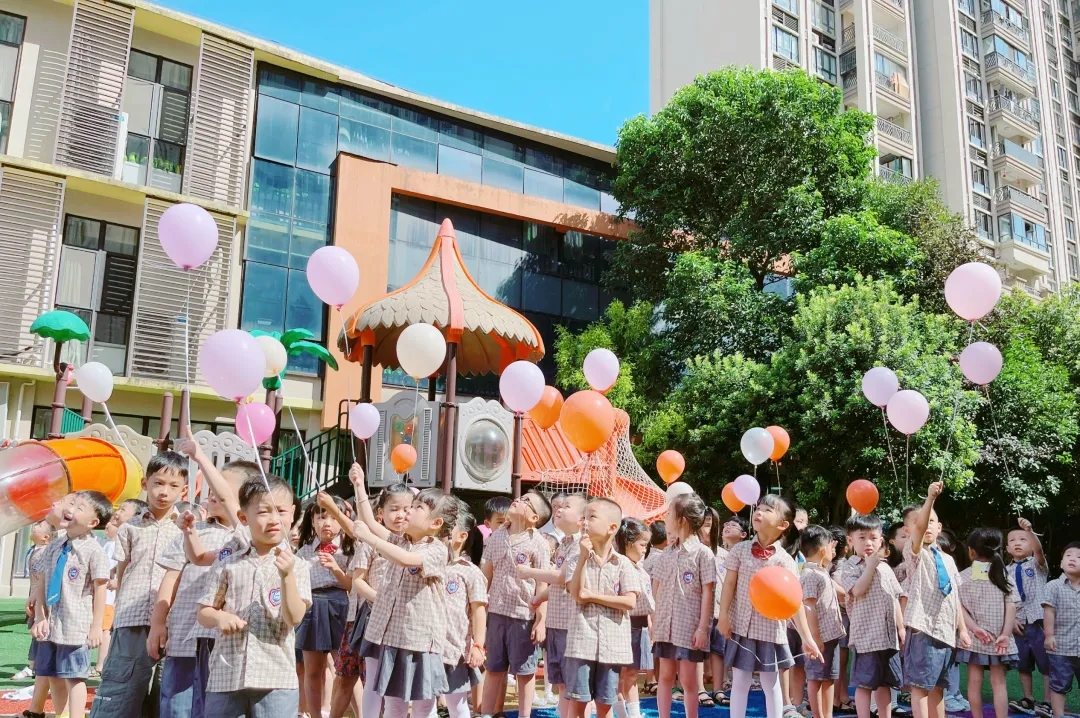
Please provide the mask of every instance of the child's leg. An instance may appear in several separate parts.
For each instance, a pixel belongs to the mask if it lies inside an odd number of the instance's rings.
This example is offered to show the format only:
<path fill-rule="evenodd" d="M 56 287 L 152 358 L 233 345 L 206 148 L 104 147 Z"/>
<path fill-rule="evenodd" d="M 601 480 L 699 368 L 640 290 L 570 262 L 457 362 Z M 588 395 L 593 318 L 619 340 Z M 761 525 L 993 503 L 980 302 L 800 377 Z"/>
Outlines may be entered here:
<path fill-rule="evenodd" d="M 378 665 L 378 659 L 369 657 L 364 659 L 365 663 L 365 674 L 366 678 L 362 704 L 362 715 L 377 718 L 382 711 L 383 705 L 383 697 L 376 691 L 375 682 L 375 677 Z"/>
<path fill-rule="evenodd" d="M 417 700 L 411 701 L 411 718 L 435 718 L 437 714 L 437 698 Z"/>
<path fill-rule="evenodd" d="M 819 686 L 821 710 L 822 712 L 822 718 L 832 718 L 833 714 L 833 702 L 834 682 L 831 680 L 821 681 Z"/>
<path fill-rule="evenodd" d="M 670 718 L 672 698 L 671 691 L 674 684 L 677 667 L 674 659 L 658 658 L 656 669 L 658 681 L 657 695 L 657 707 L 660 718 Z"/>
<path fill-rule="evenodd" d="M 306 698 L 306 702 L 309 712 L 315 715 L 322 709 L 326 667 L 326 654 L 321 652 L 304 650 L 303 655 L 303 663 L 304 675 L 302 685 Z"/>
<path fill-rule="evenodd" d="M 44 713 L 45 704 L 49 696 L 49 678 L 42 676 L 35 676 L 34 683 L 34 688 L 29 711 L 33 713 Z"/>
<path fill-rule="evenodd" d="M 150 692 L 156 663 L 145 650 L 149 626 L 132 627 L 114 628 L 108 659 L 104 666 L 101 683 L 98 687 L 90 718 L 110 718 L 139 715 Z"/>
<path fill-rule="evenodd" d="M 834 696 L 834 706 L 837 707 L 842 703 L 848 699 L 849 691 L 849 678 L 848 674 L 850 651 L 848 648 L 840 648 L 840 672 L 837 689 Z"/>
<path fill-rule="evenodd" d="M 712 672 L 712 684 L 714 693 L 723 691 L 724 678 L 725 674 L 725 666 L 723 656 L 714 653 L 710 655 L 710 661 Z"/>
<path fill-rule="evenodd" d="M 54 706 L 54 711 L 58 716 L 67 710 L 68 694 L 67 679 L 57 678 L 49 678 L 49 688 Z"/>
<path fill-rule="evenodd" d="M 506 672 L 497 672 L 489 670 L 485 673 L 483 684 L 483 694 L 482 707 L 481 711 L 483 715 L 489 716 L 496 712 L 496 707 L 498 704 L 499 692 L 503 690 L 504 682 L 506 678 Z M 365 706 L 365 716 L 369 715 Z"/>
<path fill-rule="evenodd" d="M 823 681 L 811 680 L 808 683 L 808 701 L 810 709 L 814 718 L 826 718 L 824 711 L 823 694 Z M 831 701 L 829 701 L 829 706 L 831 709 Z"/>
<path fill-rule="evenodd" d="M 930 718 L 945 718 L 944 699 L 944 688 L 937 687 L 928 693 L 928 714 Z M 982 716 L 981 709 L 978 715 Z"/>
<path fill-rule="evenodd" d="M 993 700 L 996 718 L 1007 718 L 1008 714 L 1008 696 L 1005 672 L 1005 666 L 1001 665 L 994 665 L 989 669 Z"/>
<path fill-rule="evenodd" d="M 337 652 L 333 651 L 328 654 L 324 654 L 324 671 L 323 698 L 321 706 L 321 712 L 323 716 L 328 715 L 330 710 L 335 676 L 334 663 L 337 659 Z"/>
<path fill-rule="evenodd" d="M 788 676 L 788 700 L 790 705 L 798 706 L 802 704 L 805 691 L 806 680 L 805 673 L 805 666 L 797 664 L 790 669 Z"/>
<path fill-rule="evenodd" d="M 1051 691 L 1050 696 L 1050 701 L 1054 718 L 1063 718 L 1065 709 L 1066 698 L 1065 694 L 1059 693 L 1055 691 Z"/>
<path fill-rule="evenodd" d="M 699 706 L 697 696 L 702 687 L 698 679 L 698 671 L 701 664 L 686 660 L 679 660 L 678 665 L 678 674 L 685 692 L 684 709 L 687 718 L 697 718 Z"/>
<path fill-rule="evenodd" d="M 595 710 L 595 714 L 596 718 L 608 718 L 612 715 L 613 709 L 613 705 L 601 703 L 602 702 L 594 702 Z"/>
<path fill-rule="evenodd" d="M 449 718 L 470 718 L 471 715 L 468 702 L 469 694 L 469 690 L 457 693 L 449 694 L 444 695 Z"/>
<path fill-rule="evenodd" d="M 914 718 L 927 718 L 930 716 L 929 709 L 929 692 L 922 688 L 915 686 L 910 686 L 911 704 L 912 711 Z"/>
<path fill-rule="evenodd" d="M 730 710 L 730 718 L 745 718 L 746 714 L 749 692 L 753 677 L 752 671 L 745 670 L 736 668 L 732 668 L 732 680 L 731 691 L 729 692 Z"/>
<path fill-rule="evenodd" d="M 358 676 L 337 675 L 335 678 L 332 693 L 330 713 L 331 718 L 342 718 L 352 704 L 354 696 L 353 693 L 354 688 L 359 680 Z"/>
<path fill-rule="evenodd" d="M 535 689 L 535 673 L 531 674 L 521 675 L 516 675 L 517 693 L 520 718 L 530 718 Z"/>
<path fill-rule="evenodd" d="M 858 718 L 871 718 L 871 702 L 874 691 L 866 688 L 857 687 L 855 691 L 855 701 L 857 714 Z"/>
<path fill-rule="evenodd" d="M 163 663 L 159 707 L 160 718 L 187 718 L 191 715 L 195 685 L 195 665 L 197 658 L 167 656 Z"/>
<path fill-rule="evenodd" d="M 780 685 L 781 681 L 778 672 L 759 671 L 759 678 L 765 698 L 767 718 L 781 718 L 784 706 L 782 690 Z"/>
<path fill-rule="evenodd" d="M 620 674 L 619 691 L 625 704 L 627 714 L 628 718 L 640 718 L 640 706 L 637 679 L 638 673 L 637 669 L 631 666 L 623 668 Z"/>
<path fill-rule="evenodd" d="M 68 713 L 71 718 L 84 718 L 85 714 L 87 694 L 85 680 L 83 679 L 64 679 L 65 685 L 65 690 L 68 696 Z M 61 708 L 56 708 L 57 715 L 61 712 Z"/>
<path fill-rule="evenodd" d="M 791 705 L 793 700 L 790 694 L 789 688 L 790 684 L 791 669 L 780 669 L 778 673 L 783 706 Z"/>
<path fill-rule="evenodd" d="M 876 697 L 878 708 L 878 714 L 879 718 L 890 718 L 892 707 L 892 689 L 887 686 L 883 686 L 874 691 Z"/>
<path fill-rule="evenodd" d="M 984 670 L 983 666 L 974 664 L 968 664 L 967 669 L 967 698 L 970 705 L 973 716 L 982 716 L 982 690 L 983 674 Z"/>

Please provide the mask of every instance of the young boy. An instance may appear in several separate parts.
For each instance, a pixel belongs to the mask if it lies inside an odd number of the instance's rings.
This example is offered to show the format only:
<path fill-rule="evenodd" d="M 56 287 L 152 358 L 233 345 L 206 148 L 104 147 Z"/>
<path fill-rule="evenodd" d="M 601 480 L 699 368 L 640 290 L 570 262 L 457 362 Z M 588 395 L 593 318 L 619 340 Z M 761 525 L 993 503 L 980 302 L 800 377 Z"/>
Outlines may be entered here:
<path fill-rule="evenodd" d="M 749 530 L 749 524 L 747 520 L 739 516 L 731 516 L 723 525 L 721 531 L 721 539 L 723 547 L 728 552 L 736 545 L 747 539 Z"/>
<path fill-rule="evenodd" d="M 805 676 L 809 686 L 809 702 L 814 718 L 832 718 L 834 681 L 839 678 L 839 640 L 844 634 L 837 592 L 828 570 L 836 554 L 836 541 L 829 530 L 821 526 L 813 525 L 806 528 L 801 534 L 800 548 L 807 561 L 800 577 L 808 623 L 816 644 L 822 647 L 823 662 L 807 661 L 805 668 Z"/>
<path fill-rule="evenodd" d="M 31 526 L 29 536 L 31 547 L 27 554 L 26 561 L 26 567 L 37 566 L 43 557 L 47 546 L 55 536 L 56 528 L 47 521 L 43 519 Z M 23 680 L 34 677 L 33 667 L 36 650 L 36 641 L 32 636 L 28 657 L 28 665 L 12 676 L 12 680 Z M 43 581 L 40 573 L 30 573 L 30 590 L 27 604 L 32 605 L 37 586 Z M 35 617 L 31 611 L 27 618 L 27 625 L 28 629 L 33 627 Z"/>
<path fill-rule="evenodd" d="M 250 545 L 226 558 L 215 571 L 199 604 L 198 621 L 203 627 L 219 629 L 221 637 L 216 641 L 210 661 L 210 676 L 206 691 L 205 715 L 220 717 L 275 718 L 297 715 L 299 706 L 299 684 L 296 673 L 294 628 L 300 623 L 312 601 L 308 565 L 296 561 L 291 551 L 281 545 L 287 539 L 293 512 L 293 494 L 288 485 L 278 477 L 248 480 L 239 491 L 240 521 L 251 530 Z"/>
<path fill-rule="evenodd" d="M 78 491 L 64 515 L 67 531 L 65 539 L 50 544 L 42 560 L 49 580 L 38 585 L 35 606 L 36 615 L 32 635 L 40 642 L 36 657 L 36 671 L 39 676 L 58 679 L 52 691 L 56 713 L 62 713 L 66 695 L 67 713 L 72 718 L 83 718 L 86 707 L 86 681 L 90 665 L 90 650 L 101 645 L 106 586 L 109 576 L 109 565 L 103 549 L 92 534 L 93 529 L 108 522 L 113 512 L 108 498 L 96 491 Z"/>
<path fill-rule="evenodd" d="M 1009 706 L 1012 711 L 1038 715 L 1042 718 L 1049 718 L 1052 713 L 1050 703 L 1045 700 L 1051 695 L 1048 658 L 1044 646 L 1043 611 L 1042 601 L 1048 577 L 1048 567 L 1040 539 L 1034 534 L 1030 521 L 1020 518 L 1018 527 L 1009 531 L 1007 541 L 1007 553 L 1013 560 L 1005 570 L 1013 580 L 1021 600 L 1014 631 L 1019 660 L 1019 676 L 1024 695 L 1020 701 L 1010 701 Z M 1035 703 L 1033 693 L 1033 671 L 1037 667 L 1042 677 L 1044 702 Z"/>
<path fill-rule="evenodd" d="M 549 568 L 550 556 L 548 545 L 538 530 L 551 516 L 550 504 L 539 492 L 531 491 L 513 501 L 507 512 L 507 523 L 488 538 L 484 548 L 482 569 L 489 584 L 489 607 L 487 641 L 487 672 L 484 682 L 482 712 L 483 718 L 490 718 L 498 705 L 507 673 L 512 672 L 516 676 L 520 718 L 530 718 L 534 695 L 537 664 L 535 645 L 542 643 L 545 637 L 546 605 L 541 604 L 532 612 L 530 599 L 543 593 L 547 586 L 543 582 L 517 578 L 516 566 L 528 565 L 534 568 Z"/>
<path fill-rule="evenodd" d="M 1046 585 L 1043 601 L 1045 644 L 1049 660 L 1050 682 L 1050 698 L 1054 718 L 1061 718 L 1064 714 L 1066 695 L 1072 688 L 1074 679 L 1080 679 L 1080 542 L 1073 542 L 1065 545 L 1060 565 L 1064 574 Z"/>
<path fill-rule="evenodd" d="M 922 506 L 912 505 L 905 508 L 902 515 L 910 539 L 903 550 L 907 570 L 906 595 L 907 601 L 904 613 L 904 624 L 908 632 L 904 650 L 904 683 L 910 688 L 913 714 L 917 718 L 945 718 L 944 691 L 948 683 L 948 675 L 956 646 L 966 649 L 970 647 L 970 639 L 960 607 L 957 588 L 958 573 L 953 559 L 938 547 L 937 540 L 942 528 L 933 507 L 944 486 L 941 482 L 934 482 L 928 487 L 926 499 Z"/>
<path fill-rule="evenodd" d="M 477 528 L 483 536 L 485 544 L 492 533 L 502 527 L 507 522 L 507 514 L 511 505 L 510 499 L 504 496 L 496 496 L 489 499 L 485 504 L 485 518 L 482 524 Z"/>
<path fill-rule="evenodd" d="M 93 705 L 91 718 L 115 718 L 119 716 L 138 716 L 143 709 L 149 714 L 156 712 L 149 691 L 157 661 L 147 652 L 152 610 L 165 569 L 157 565 L 157 558 L 181 532 L 175 522 L 176 514 L 175 506 L 187 484 L 187 457 L 172 451 L 163 451 L 150 458 L 143 483 L 149 509 L 121 526 L 117 534 L 115 557 L 117 561 L 117 593 L 111 645 Z"/>
<path fill-rule="evenodd" d="M 885 561 L 885 552 L 881 521 L 877 516 L 856 514 L 849 519 L 846 525 L 851 554 L 840 569 L 839 583 L 847 593 L 847 611 L 850 623 L 849 644 L 855 655 L 851 681 L 855 687 L 856 708 L 859 718 L 871 718 L 871 697 L 876 698 L 880 718 L 889 718 L 892 699 L 891 689 L 899 689 L 903 682 L 899 651 L 905 640 L 905 629 L 899 600 L 903 590 Z"/>

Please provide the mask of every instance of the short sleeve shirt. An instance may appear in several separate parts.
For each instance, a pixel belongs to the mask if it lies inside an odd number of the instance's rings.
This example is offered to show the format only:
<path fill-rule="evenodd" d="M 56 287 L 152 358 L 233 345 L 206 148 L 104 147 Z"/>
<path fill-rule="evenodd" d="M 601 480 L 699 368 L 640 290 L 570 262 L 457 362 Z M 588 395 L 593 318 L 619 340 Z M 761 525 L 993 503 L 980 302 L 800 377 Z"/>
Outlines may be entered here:
<path fill-rule="evenodd" d="M 198 624 L 197 615 L 200 600 L 206 592 L 206 582 L 210 576 L 214 566 L 197 566 L 188 562 L 184 549 L 184 538 L 181 534 L 158 556 L 158 563 L 167 570 L 178 570 L 182 572 L 176 590 L 175 596 L 168 615 L 168 641 L 166 647 L 167 655 L 175 657 L 195 657 L 196 637 L 205 632 L 210 637 L 218 637 L 217 629 L 207 629 Z M 196 525 L 204 550 L 219 553 L 233 533 L 229 528 L 217 523 L 200 523 Z M 195 632 L 196 627 L 203 630 Z"/>
<path fill-rule="evenodd" d="M 526 620 L 532 616 L 532 610 L 529 603 L 535 592 L 536 583 L 532 580 L 519 579 L 516 574 L 516 565 L 524 565 L 548 570 L 550 562 L 550 551 L 546 541 L 538 530 L 533 527 L 512 536 L 505 526 L 491 534 L 484 546 L 483 561 L 492 563 L 492 578 L 489 588 L 489 612 L 517 619 Z"/>
<path fill-rule="evenodd" d="M 1020 608 L 1017 614 L 1017 621 L 1022 625 L 1030 624 L 1043 619 L 1043 609 L 1042 602 L 1048 577 L 1047 567 L 1044 562 L 1040 566 L 1033 555 L 1019 562 L 1013 562 L 1006 567 L 1006 573 L 1016 587 L 1021 600 Z"/>
<path fill-rule="evenodd" d="M 714 619 L 719 619 L 719 614 L 721 597 L 724 578 L 726 571 L 726 564 L 729 551 L 721 546 L 717 548 L 715 556 L 716 576 L 716 584 L 714 590 Z"/>
<path fill-rule="evenodd" d="M 332 571 L 323 566 L 319 559 L 320 554 L 327 553 L 333 556 L 335 562 L 344 573 L 349 563 L 349 558 L 342 551 L 340 545 L 340 536 L 332 542 L 324 545 L 320 541 L 316 540 L 299 548 L 296 555 L 297 559 L 308 563 L 312 590 L 327 588 L 340 588 L 340 584 Z"/>
<path fill-rule="evenodd" d="M 575 603 L 566 640 L 565 657 L 613 665 L 626 665 L 633 662 L 629 611 L 616 609 L 591 602 L 585 604 Z M 581 573 L 582 585 L 596 593 L 609 596 L 636 595 L 642 592 L 638 571 L 630 560 L 612 548 L 606 561 L 594 553 L 578 559 L 586 562 Z"/>
<path fill-rule="evenodd" d="M 925 545 L 918 554 L 911 552 L 910 543 L 904 546 L 904 557 L 908 573 L 906 588 L 907 602 L 904 618 L 905 626 L 926 634 L 952 647 L 956 646 L 958 599 L 957 580 L 959 575 L 952 557 L 943 551 L 937 550 L 951 582 L 952 589 L 947 596 L 939 587 L 934 547 Z"/>
<path fill-rule="evenodd" d="M 247 689 L 263 690 L 299 689 L 296 673 L 295 630 L 281 616 L 282 592 L 281 577 L 274 564 L 275 556 L 272 552 L 260 557 L 253 547 L 249 546 L 242 551 L 234 553 L 215 567 L 200 603 L 238 616 L 248 623 L 245 629 L 230 635 L 218 635 L 209 662 L 208 692 L 229 692 Z M 307 563 L 296 561 L 294 568 L 295 581 L 300 597 L 309 607 L 312 602 Z"/>
<path fill-rule="evenodd" d="M 809 562 L 804 564 L 800 579 L 804 599 L 812 598 L 816 600 L 813 613 L 816 618 L 820 635 L 823 643 L 841 638 L 845 633 L 835 587 L 831 578 L 825 569 L 819 565 Z"/>
<path fill-rule="evenodd" d="M 652 614 L 655 609 L 655 601 L 652 588 L 652 579 L 645 569 L 643 560 L 635 564 L 632 564 L 637 572 L 639 581 L 641 588 L 637 595 L 637 600 L 634 609 L 629 613 L 633 617 L 646 616 Z"/>
<path fill-rule="evenodd" d="M 770 547 L 774 549 L 769 559 L 756 558 L 752 553 L 753 540 L 746 540 L 732 547 L 727 558 L 726 569 L 737 573 L 737 582 L 735 596 L 730 609 L 732 633 L 753 640 L 765 641 L 776 644 L 787 644 L 787 630 L 785 622 L 766 618 L 752 608 L 749 596 L 749 587 L 751 580 L 757 571 L 767 566 L 780 566 L 790 571 L 794 576 L 798 578 L 798 568 L 795 561 L 783 548 L 779 540 Z"/>
<path fill-rule="evenodd" d="M 1047 652 L 1057 655 L 1075 657 L 1080 656 L 1080 587 L 1075 587 L 1070 584 L 1067 576 L 1063 575 L 1046 584 L 1043 604 L 1055 609 L 1054 634 L 1056 642 L 1056 650 Z"/>
<path fill-rule="evenodd" d="M 1006 607 L 1007 603 L 1020 604 L 1020 599 L 1011 581 L 1009 581 L 1009 593 L 1005 594 L 988 578 L 977 580 L 973 578 L 973 568 L 969 567 L 959 574 L 959 594 L 961 604 L 973 618 L 976 625 L 992 634 L 995 638 L 1003 633 Z M 981 654 L 997 655 L 993 641 L 984 644 L 969 628 L 971 644 L 970 651 Z M 1009 629 L 1009 647 L 1006 654 L 1017 654 L 1017 646 Z"/>
<path fill-rule="evenodd" d="M 548 628 L 565 630 L 569 628 L 570 618 L 576 602 L 570 595 L 565 585 L 550 584 L 549 588 L 546 624 Z M 556 570 L 562 572 L 564 579 L 568 584 L 576 569 L 580 552 L 580 533 L 566 536 L 561 540 L 553 558 L 553 565 Z"/>
<path fill-rule="evenodd" d="M 447 572 L 449 555 L 446 545 L 430 536 L 414 544 L 407 537 L 391 535 L 385 540 L 420 556 L 421 566 L 406 567 L 393 562 L 385 583 L 381 586 L 370 616 L 364 638 L 373 644 L 417 652 L 442 654 L 447 628 L 444 584 Z"/>
<path fill-rule="evenodd" d="M 839 573 L 839 583 L 847 593 L 847 611 L 849 619 L 848 637 L 850 647 L 860 653 L 867 653 L 884 650 L 899 650 L 900 646 L 895 615 L 896 602 L 903 594 L 903 590 L 894 573 L 885 562 L 878 563 L 875 570 L 876 574 L 866 594 L 860 597 L 855 597 L 851 590 L 867 569 L 867 564 L 862 557 L 851 556 L 844 564 Z"/>
<path fill-rule="evenodd" d="M 472 604 L 487 604 L 487 581 L 481 570 L 463 555 L 448 566 L 445 587 L 446 599 L 447 633 L 442 657 L 445 665 L 455 666 L 459 663 L 470 644 L 472 635 L 470 612 Z"/>
<path fill-rule="evenodd" d="M 115 555 L 117 562 L 127 562 L 121 581 L 115 605 L 114 628 L 149 626 L 153 604 L 166 569 L 159 564 L 157 559 L 181 533 L 175 522 L 177 513 L 175 507 L 169 514 L 158 522 L 150 510 L 120 526 L 117 536 Z"/>
<path fill-rule="evenodd" d="M 705 587 L 716 582 L 715 555 L 695 535 L 685 541 L 667 548 L 662 559 L 656 566 L 652 577 L 657 586 L 655 597 L 656 607 L 653 619 L 652 642 L 667 642 L 679 647 L 692 649 L 693 635 L 698 626 Z"/>
<path fill-rule="evenodd" d="M 28 569 L 31 574 L 43 574 L 47 567 L 44 565 L 45 551 L 41 551 L 35 554 L 31 553 L 29 560 Z M 66 540 L 67 535 L 66 530 L 60 529 L 46 547 L 58 542 L 61 543 Z"/>
<path fill-rule="evenodd" d="M 648 554 L 643 560 L 643 566 L 645 570 L 650 576 L 654 576 L 654 574 L 656 567 L 661 560 L 666 549 L 657 549 L 654 547 L 650 549 Z"/>
<path fill-rule="evenodd" d="M 49 627 L 48 641 L 61 645 L 85 645 L 93 621 L 95 581 L 108 581 L 109 575 L 108 560 L 102 548 L 91 533 L 70 540 L 70 549 L 63 570 L 59 603 L 49 607 L 48 623 Z M 50 543 L 43 558 L 46 593 L 64 546 L 69 543 L 67 539 Z"/>
<path fill-rule="evenodd" d="M 30 580 L 30 595 L 32 596 L 35 588 L 41 580 L 41 576 L 40 572 L 35 572 L 34 568 L 41 566 L 41 560 L 49 544 L 44 545 L 36 545 L 31 548 L 27 555 L 26 566 L 27 566 Z"/>

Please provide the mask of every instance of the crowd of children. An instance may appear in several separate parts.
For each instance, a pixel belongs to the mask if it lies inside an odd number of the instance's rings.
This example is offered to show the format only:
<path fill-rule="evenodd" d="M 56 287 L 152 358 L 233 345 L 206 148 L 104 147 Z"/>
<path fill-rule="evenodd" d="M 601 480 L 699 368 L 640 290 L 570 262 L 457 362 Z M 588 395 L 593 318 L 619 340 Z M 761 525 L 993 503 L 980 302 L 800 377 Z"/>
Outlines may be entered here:
<path fill-rule="evenodd" d="M 683 700 L 687 718 L 696 718 L 699 706 L 726 705 L 733 718 L 745 718 L 751 686 L 761 686 L 768 718 L 832 718 L 834 711 L 853 708 L 860 718 L 890 718 L 900 690 L 909 691 L 914 718 L 943 718 L 950 693 L 958 691 L 958 664 L 966 664 L 969 708 L 981 716 L 983 680 L 989 678 L 996 718 L 1018 711 L 1060 718 L 1080 667 L 1080 542 L 1064 547 L 1060 576 L 1051 582 L 1040 539 L 1024 519 L 1005 538 L 998 529 L 979 528 L 968 535 L 960 572 L 933 507 L 943 487 L 932 483 L 922 504 L 909 506 L 887 534 L 879 517 L 855 514 L 843 528 L 808 525 L 806 513 L 781 496 L 765 495 L 749 519 L 722 517 L 693 493 L 672 499 L 665 518 L 650 525 L 626 516 L 611 499 L 530 491 L 513 501 L 494 499 L 479 526 L 462 500 L 435 489 L 416 491 L 398 483 L 369 498 L 362 469 L 353 466 L 354 503 L 321 493 L 302 510 L 288 485 L 249 462 L 234 462 L 219 471 L 190 438 L 153 457 L 145 475 L 146 500 L 113 508 L 98 491 L 77 491 L 57 502 L 31 533 L 29 618 L 35 690 L 26 718 L 40 718 L 50 693 L 58 715 L 84 716 L 87 678 L 101 674 L 90 718 L 126 716 L 279 718 L 297 715 L 376 718 L 501 716 L 511 674 L 520 717 L 528 718 L 534 706 L 557 706 L 560 717 L 641 718 L 640 694 L 656 694 L 660 718 L 670 718 L 673 700 Z M 772 565 L 798 576 L 804 601 L 788 622 L 765 617 L 751 602 L 753 576 Z M 206 502 L 178 509 L 192 459 L 210 486 Z M 1004 679 L 1009 668 L 1018 668 L 1024 695 L 1010 704 Z M 1034 702 L 1034 669 L 1043 676 L 1047 704 Z M 540 655 L 549 695 L 534 695 Z M 93 648 L 100 648 L 98 668 L 90 666 Z"/>

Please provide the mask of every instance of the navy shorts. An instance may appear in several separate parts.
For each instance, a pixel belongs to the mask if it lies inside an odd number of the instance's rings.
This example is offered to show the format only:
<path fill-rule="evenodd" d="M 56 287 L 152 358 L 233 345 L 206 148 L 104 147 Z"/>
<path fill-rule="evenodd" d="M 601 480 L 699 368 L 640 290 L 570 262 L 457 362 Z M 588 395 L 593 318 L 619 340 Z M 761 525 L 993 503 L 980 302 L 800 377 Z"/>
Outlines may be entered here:
<path fill-rule="evenodd" d="M 826 642 L 820 648 L 824 662 L 809 659 L 805 660 L 805 676 L 807 680 L 825 682 L 839 679 L 840 669 L 840 653 L 839 638 Z"/>
<path fill-rule="evenodd" d="M 794 661 L 794 666 L 804 666 L 807 662 L 803 654 L 802 639 L 797 630 L 789 626 L 787 629 L 787 642 Z"/>
<path fill-rule="evenodd" d="M 43 677 L 51 677 L 67 679 L 86 679 L 90 665 L 90 652 L 85 644 L 80 646 L 56 644 L 50 641 L 39 641 L 35 661 L 35 675 Z"/>
<path fill-rule="evenodd" d="M 954 660 L 954 648 L 920 631 L 909 630 L 904 648 L 903 660 L 904 680 L 905 685 L 928 691 L 938 688 L 945 689 L 948 684 L 948 672 Z"/>
<path fill-rule="evenodd" d="M 902 666 L 899 650 L 881 650 L 864 653 L 855 652 L 855 656 L 850 680 L 850 684 L 858 689 L 875 690 L 882 687 L 888 687 L 894 689 L 900 689 L 903 684 Z"/>
<path fill-rule="evenodd" d="M 565 680 L 565 687 L 562 693 L 568 700 L 585 703 L 593 701 L 599 704 L 612 705 L 617 701 L 618 685 L 622 666 L 572 658 L 564 658 L 563 667 L 563 676 Z"/>
<path fill-rule="evenodd" d="M 488 651 L 486 669 L 491 672 L 500 673 L 507 672 L 516 675 L 532 675 L 536 673 L 538 665 L 537 652 L 531 638 L 533 619 L 517 619 L 492 613 L 488 617 L 488 626 L 486 642 Z"/>
<path fill-rule="evenodd" d="M 554 685 L 560 685 L 564 684 L 562 665 L 564 660 L 567 633 L 566 629 L 557 629 L 547 628 L 546 633 L 546 640 L 545 675 L 546 681 Z"/>
<path fill-rule="evenodd" d="M 1035 621 L 1024 626 L 1022 636 L 1015 637 L 1018 659 L 1018 668 L 1020 673 L 1029 674 L 1037 668 L 1042 675 L 1049 675 L 1049 663 L 1044 644 L 1044 633 L 1042 621 Z"/>
<path fill-rule="evenodd" d="M 1080 679 L 1080 657 L 1072 657 L 1052 654 L 1048 654 L 1049 664 L 1049 681 L 1051 690 L 1056 693 L 1065 694 L 1070 691 L 1075 680 Z"/>

